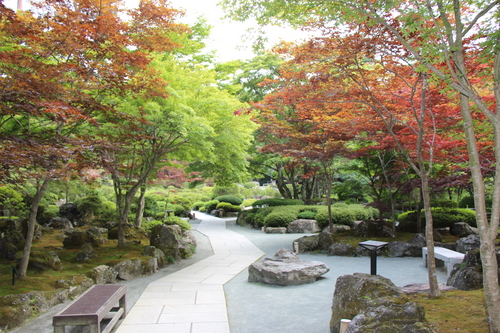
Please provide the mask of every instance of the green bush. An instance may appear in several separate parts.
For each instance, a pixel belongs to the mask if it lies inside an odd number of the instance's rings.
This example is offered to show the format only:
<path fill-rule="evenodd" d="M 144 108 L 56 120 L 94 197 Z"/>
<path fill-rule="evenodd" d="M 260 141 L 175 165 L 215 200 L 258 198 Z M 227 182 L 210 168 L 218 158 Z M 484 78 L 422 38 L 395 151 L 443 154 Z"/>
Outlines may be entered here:
<path fill-rule="evenodd" d="M 256 209 L 256 213 L 253 217 L 253 221 L 249 222 L 247 222 L 255 227 L 259 228 L 265 225 L 265 220 L 266 216 L 272 212 L 274 208 L 272 207 L 266 207 L 262 208 Z"/>
<path fill-rule="evenodd" d="M 304 203 L 302 200 L 294 199 L 261 199 L 263 200 L 258 200 L 254 202 L 252 206 L 255 207 L 260 207 L 264 206 L 272 207 L 276 206 L 297 205 L 304 205 Z"/>
<path fill-rule="evenodd" d="M 203 207 L 204 206 L 204 202 L 200 201 L 198 201 L 193 204 L 191 209 L 194 210 L 199 211 L 200 207 Z"/>
<path fill-rule="evenodd" d="M 289 223 L 297 219 L 297 216 L 299 212 L 299 207 L 283 206 L 274 208 L 272 212 L 265 217 L 264 222 L 265 226 L 270 227 L 287 227 Z"/>
<path fill-rule="evenodd" d="M 475 213 L 472 209 L 452 208 L 447 208 L 437 207 L 435 208 L 431 208 L 433 219 L 433 226 L 436 228 L 452 227 L 456 222 L 465 222 L 474 227 L 476 226 L 476 218 Z M 398 219 L 400 223 L 398 229 L 405 232 L 417 232 L 416 228 L 417 226 L 417 211 L 409 211 L 398 215 Z M 422 227 L 425 227 L 425 215 L 424 210 L 421 210 L 421 219 Z"/>
<path fill-rule="evenodd" d="M 230 203 L 231 204 L 237 206 L 241 205 L 243 201 L 244 200 L 240 198 L 232 195 L 222 195 L 215 198 L 214 199 L 214 200 L 218 200 L 220 202 Z"/>
<path fill-rule="evenodd" d="M 219 202 L 221 203 L 217 204 L 216 209 L 222 209 L 226 212 L 239 212 L 243 209 L 240 206 L 236 205 L 232 205 L 231 203 L 225 202 Z"/>
<path fill-rule="evenodd" d="M 174 204 L 182 206 L 184 212 L 187 211 L 191 210 L 192 205 L 192 201 L 188 198 L 180 196 L 176 196 L 169 201 L 173 204 Z"/>
<path fill-rule="evenodd" d="M 99 217 L 103 211 L 103 201 L 100 196 L 95 195 L 91 195 L 78 199 L 76 202 L 78 210 L 81 214 L 85 222 L 90 222 L 94 218 Z"/>
<path fill-rule="evenodd" d="M 141 227 L 145 232 L 149 234 L 150 233 L 152 228 L 157 225 L 159 224 L 163 224 L 161 221 L 157 220 L 152 220 L 150 221 L 146 221 L 141 224 Z"/>
<path fill-rule="evenodd" d="M 306 210 L 299 212 L 297 216 L 298 219 L 315 219 L 315 217 L 317 213 L 316 211 Z"/>
<path fill-rule="evenodd" d="M 204 207 L 206 212 L 210 213 L 212 211 L 216 209 L 217 204 L 219 204 L 219 201 L 217 200 L 210 200 L 212 201 L 205 202 L 203 207 Z"/>
<path fill-rule="evenodd" d="M 368 207 L 358 204 L 354 204 L 347 206 L 347 210 L 348 209 L 355 214 L 355 220 L 370 220 L 374 218 L 376 216 L 378 216 L 378 211 L 377 209 L 372 207 Z"/>
<path fill-rule="evenodd" d="M 102 204 L 102 212 L 100 217 L 103 219 L 113 219 L 115 218 L 117 213 L 116 208 L 117 210 L 116 204 L 115 202 L 109 201 L 103 201 Z"/>
<path fill-rule="evenodd" d="M 44 225 L 50 222 L 52 218 L 57 217 L 59 213 L 59 207 L 55 205 L 51 205 L 47 206 L 42 205 L 38 207 L 37 216 L 37 223 Z"/>
<path fill-rule="evenodd" d="M 191 228 L 191 226 L 188 222 L 177 216 L 167 216 L 164 222 L 167 225 L 179 225 L 183 231 L 192 229 Z"/>
<path fill-rule="evenodd" d="M 246 199 L 242 202 L 241 206 L 244 207 L 249 207 L 253 206 L 254 202 L 257 200 L 255 199 Z"/>
<path fill-rule="evenodd" d="M 23 198 L 21 194 L 10 186 L 0 185 L 0 215 L 5 215 L 9 217 L 16 216 L 20 216 L 24 209 Z"/>
<path fill-rule="evenodd" d="M 351 226 L 356 220 L 356 215 L 354 211 L 348 208 L 350 206 L 346 205 L 344 209 L 342 206 L 332 206 L 331 212 L 332 216 L 332 220 L 333 224 L 347 225 Z M 329 225 L 328 212 L 327 206 L 319 211 L 316 216 L 316 220 L 320 228 L 323 229 Z"/>

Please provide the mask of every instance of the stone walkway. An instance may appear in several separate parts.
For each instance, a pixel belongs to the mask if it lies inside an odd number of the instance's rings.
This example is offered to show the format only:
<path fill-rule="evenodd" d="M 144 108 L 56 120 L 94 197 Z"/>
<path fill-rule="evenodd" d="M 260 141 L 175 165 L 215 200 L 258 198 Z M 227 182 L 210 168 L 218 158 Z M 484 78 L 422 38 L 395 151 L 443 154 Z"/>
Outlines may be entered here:
<path fill-rule="evenodd" d="M 206 214 L 197 213 L 197 217 L 203 220 L 196 229 L 209 238 L 213 249 L 214 255 L 181 270 L 150 283 L 117 329 L 116 333 L 154 333 L 158 332 L 181 333 L 230 333 L 223 285 L 265 254 L 244 236 L 226 229 L 226 221 Z"/>

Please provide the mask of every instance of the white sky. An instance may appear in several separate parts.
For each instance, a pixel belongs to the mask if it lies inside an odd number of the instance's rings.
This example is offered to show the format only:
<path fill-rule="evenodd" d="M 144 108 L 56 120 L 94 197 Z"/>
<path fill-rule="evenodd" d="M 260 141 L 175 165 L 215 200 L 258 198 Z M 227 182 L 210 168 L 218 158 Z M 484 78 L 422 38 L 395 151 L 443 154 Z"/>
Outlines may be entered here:
<path fill-rule="evenodd" d="M 216 5 L 219 0 L 170 0 L 174 8 L 185 10 L 186 14 L 182 22 L 188 24 L 194 23 L 199 16 L 203 16 L 209 25 L 213 26 L 210 37 L 206 42 L 208 50 L 217 50 L 218 62 L 240 59 L 248 59 L 253 57 L 252 46 L 249 42 L 245 43 L 242 39 L 244 35 L 248 35 L 247 29 L 252 27 L 252 23 L 245 23 L 226 20 L 222 20 L 223 14 L 223 9 Z M 289 29 L 277 27 L 266 28 L 266 36 L 269 40 L 268 49 L 282 39 L 288 41 L 301 39 L 307 37 L 306 33 Z M 15 9 L 17 5 L 17 0 L 4 0 L 5 6 Z M 139 0 L 125 0 L 129 3 L 135 3 Z M 23 0 L 23 6 L 27 6 L 28 0 Z"/>

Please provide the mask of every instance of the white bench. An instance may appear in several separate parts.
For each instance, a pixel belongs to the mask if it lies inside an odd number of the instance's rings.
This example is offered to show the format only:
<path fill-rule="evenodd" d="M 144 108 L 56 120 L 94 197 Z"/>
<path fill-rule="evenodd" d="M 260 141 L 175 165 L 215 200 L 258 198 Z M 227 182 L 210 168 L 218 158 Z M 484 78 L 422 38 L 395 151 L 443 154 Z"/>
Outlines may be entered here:
<path fill-rule="evenodd" d="M 441 260 L 446 264 L 447 272 L 448 278 L 455 264 L 463 263 L 462 262 L 465 256 L 465 254 L 441 247 L 434 247 L 434 253 L 435 259 Z M 426 267 L 428 266 L 427 261 L 427 247 L 422 247 L 422 255 L 424 262 L 424 266 Z"/>

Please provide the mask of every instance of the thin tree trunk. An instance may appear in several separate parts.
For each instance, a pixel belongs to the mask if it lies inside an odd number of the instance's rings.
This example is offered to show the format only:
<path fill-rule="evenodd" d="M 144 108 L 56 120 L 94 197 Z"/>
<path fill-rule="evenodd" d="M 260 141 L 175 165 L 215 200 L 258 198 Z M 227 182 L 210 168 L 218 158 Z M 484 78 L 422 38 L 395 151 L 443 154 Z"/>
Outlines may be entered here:
<path fill-rule="evenodd" d="M 28 227 L 26 239 L 21 260 L 19 265 L 18 272 L 19 278 L 23 279 L 26 277 L 27 271 L 34 234 L 36 223 L 36 219 L 38 208 L 43 197 L 47 189 L 50 182 L 50 179 L 45 179 L 42 184 L 37 186 L 37 191 L 34 197 L 30 208 L 30 212 L 28 220 Z"/>
<path fill-rule="evenodd" d="M 422 190 L 422 195 L 424 204 L 424 208 L 426 220 L 425 235 L 427 248 L 428 258 L 427 262 L 428 266 L 428 277 L 430 289 L 430 297 L 439 297 L 440 293 L 439 286 L 436 273 L 436 268 L 434 248 L 433 229 L 433 220 L 431 210 L 428 176 L 424 171 L 421 176 Z"/>
<path fill-rule="evenodd" d="M 143 184 L 140 189 L 140 194 L 138 202 L 138 206 L 136 218 L 135 223 L 136 226 L 139 227 L 141 226 L 143 218 L 145 206 L 145 198 L 146 188 L 146 184 Z"/>

